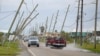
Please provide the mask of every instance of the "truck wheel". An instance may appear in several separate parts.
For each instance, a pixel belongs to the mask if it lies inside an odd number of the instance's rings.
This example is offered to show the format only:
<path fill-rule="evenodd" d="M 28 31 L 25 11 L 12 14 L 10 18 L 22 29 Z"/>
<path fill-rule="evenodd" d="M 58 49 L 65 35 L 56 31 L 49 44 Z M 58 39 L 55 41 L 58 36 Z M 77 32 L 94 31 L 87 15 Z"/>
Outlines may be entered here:
<path fill-rule="evenodd" d="M 30 47 L 29 43 L 28 46 L 29 47 Z"/>
<path fill-rule="evenodd" d="M 39 45 L 36 46 L 39 47 Z"/>
<path fill-rule="evenodd" d="M 48 47 L 48 44 L 44 45 L 47 47 Z"/>

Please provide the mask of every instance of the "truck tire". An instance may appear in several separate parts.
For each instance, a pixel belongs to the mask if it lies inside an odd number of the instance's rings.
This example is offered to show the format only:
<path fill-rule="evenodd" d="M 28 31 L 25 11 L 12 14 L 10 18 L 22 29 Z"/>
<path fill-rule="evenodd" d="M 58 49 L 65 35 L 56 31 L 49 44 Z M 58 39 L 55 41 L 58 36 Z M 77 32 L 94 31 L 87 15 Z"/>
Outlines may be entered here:
<path fill-rule="evenodd" d="M 48 47 L 48 44 L 45 44 L 46 47 Z"/>
<path fill-rule="evenodd" d="M 36 46 L 39 47 L 39 44 Z"/>
<path fill-rule="evenodd" d="M 29 43 L 28 46 L 29 47 L 30 47 Z"/>

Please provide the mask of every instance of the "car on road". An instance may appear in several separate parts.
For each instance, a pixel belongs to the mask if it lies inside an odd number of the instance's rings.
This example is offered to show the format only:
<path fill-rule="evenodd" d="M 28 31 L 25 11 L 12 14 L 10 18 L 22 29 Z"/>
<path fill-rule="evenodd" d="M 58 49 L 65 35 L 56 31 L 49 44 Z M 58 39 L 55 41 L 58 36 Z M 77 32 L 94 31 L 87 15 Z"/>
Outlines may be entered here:
<path fill-rule="evenodd" d="M 62 37 L 54 37 L 52 38 L 50 37 L 46 39 L 46 46 L 50 45 L 56 47 L 66 47 L 66 40 Z"/>
<path fill-rule="evenodd" d="M 25 43 L 27 41 L 29 40 L 29 37 L 26 37 L 23 39 Z"/>
<path fill-rule="evenodd" d="M 39 41 L 38 36 L 30 36 L 28 42 L 28 47 L 30 47 L 32 45 L 37 45 L 35 46 L 39 47 Z"/>

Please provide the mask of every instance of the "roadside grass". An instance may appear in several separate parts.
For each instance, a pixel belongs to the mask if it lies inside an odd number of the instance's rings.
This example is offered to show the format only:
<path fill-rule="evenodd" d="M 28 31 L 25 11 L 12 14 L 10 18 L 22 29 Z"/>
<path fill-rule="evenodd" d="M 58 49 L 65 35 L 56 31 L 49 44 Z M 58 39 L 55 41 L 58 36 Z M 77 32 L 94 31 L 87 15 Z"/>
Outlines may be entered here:
<path fill-rule="evenodd" d="M 39 41 L 45 43 L 46 39 L 47 38 L 40 38 Z"/>
<path fill-rule="evenodd" d="M 10 42 L 9 45 L 7 41 L 4 45 L 5 46 L 0 46 L 0 56 L 15 56 L 19 53 L 17 52 L 21 50 L 19 49 L 18 45 L 18 41 L 16 42 Z"/>
<path fill-rule="evenodd" d="M 96 49 L 94 49 L 94 45 L 91 43 L 92 44 L 86 43 L 84 43 L 81 47 L 81 48 L 89 50 L 96 53 L 100 53 L 100 44 L 97 44 Z"/>

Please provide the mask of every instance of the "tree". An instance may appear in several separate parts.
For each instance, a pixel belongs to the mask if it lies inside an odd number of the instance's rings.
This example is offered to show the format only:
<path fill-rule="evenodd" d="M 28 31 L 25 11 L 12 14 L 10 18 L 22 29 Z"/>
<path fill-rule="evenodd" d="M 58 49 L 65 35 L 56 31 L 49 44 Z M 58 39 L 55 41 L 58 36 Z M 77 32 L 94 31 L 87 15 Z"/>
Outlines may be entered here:
<path fill-rule="evenodd" d="M 65 38 L 67 41 L 72 42 L 73 42 L 73 40 L 70 36 L 69 38 L 69 33 L 65 32 L 66 31 L 61 31 L 60 36 L 61 34 L 61 37 Z"/>
<path fill-rule="evenodd" d="M 37 31 L 33 31 L 31 34 L 31 36 L 37 36 L 38 35 Z"/>

